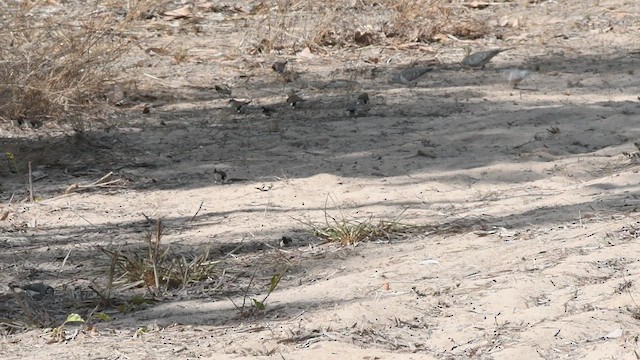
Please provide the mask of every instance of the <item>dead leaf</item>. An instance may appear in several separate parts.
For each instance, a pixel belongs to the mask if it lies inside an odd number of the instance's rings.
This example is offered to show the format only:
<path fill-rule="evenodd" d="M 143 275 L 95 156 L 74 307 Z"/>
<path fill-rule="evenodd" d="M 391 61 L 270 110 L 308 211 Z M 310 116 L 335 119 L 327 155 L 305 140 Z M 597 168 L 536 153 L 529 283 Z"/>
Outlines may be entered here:
<path fill-rule="evenodd" d="M 485 2 L 472 1 L 474 2 L 462 4 L 465 6 L 469 8 L 476 9 L 483 9 L 492 4 Z"/>
<path fill-rule="evenodd" d="M 155 55 L 166 56 L 170 55 L 170 52 L 168 50 L 161 48 L 150 47 L 150 48 L 145 49 L 145 53 L 152 56 Z"/>
<path fill-rule="evenodd" d="M 442 33 L 437 33 L 439 34 L 435 34 L 432 38 L 434 40 L 441 43 L 446 43 L 450 42 L 450 38 L 447 35 Z"/>
<path fill-rule="evenodd" d="M 71 185 L 65 190 L 64 194 L 68 194 L 72 192 L 75 192 L 78 188 L 79 190 L 79 184 L 76 183 Z"/>
<path fill-rule="evenodd" d="M 375 64 L 379 63 L 380 59 L 379 57 L 369 57 L 363 60 L 368 63 Z"/>
<path fill-rule="evenodd" d="M 604 339 L 613 339 L 621 337 L 623 335 L 623 331 L 621 328 L 617 328 L 606 335 L 605 334 Z"/>
<path fill-rule="evenodd" d="M 183 18 L 191 17 L 192 15 L 191 5 L 186 5 L 182 7 L 174 10 L 170 10 L 162 13 L 164 21 L 165 20 L 173 20 Z"/>
<path fill-rule="evenodd" d="M 312 58 L 315 56 L 307 46 L 306 48 L 299 52 L 298 55 L 299 57 L 306 58 Z"/>

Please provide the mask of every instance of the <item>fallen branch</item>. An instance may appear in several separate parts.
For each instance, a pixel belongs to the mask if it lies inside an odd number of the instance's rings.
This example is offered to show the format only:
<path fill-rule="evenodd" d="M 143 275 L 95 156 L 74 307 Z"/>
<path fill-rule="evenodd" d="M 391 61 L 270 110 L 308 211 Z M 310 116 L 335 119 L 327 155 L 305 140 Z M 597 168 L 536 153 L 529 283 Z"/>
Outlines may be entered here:
<path fill-rule="evenodd" d="M 116 179 L 109 181 L 105 181 L 114 174 L 110 172 L 98 180 L 92 183 L 84 185 L 76 183 L 71 185 L 65 190 L 65 194 L 69 194 L 69 193 L 83 190 L 93 188 L 106 188 L 123 187 L 126 181 L 123 179 Z"/>

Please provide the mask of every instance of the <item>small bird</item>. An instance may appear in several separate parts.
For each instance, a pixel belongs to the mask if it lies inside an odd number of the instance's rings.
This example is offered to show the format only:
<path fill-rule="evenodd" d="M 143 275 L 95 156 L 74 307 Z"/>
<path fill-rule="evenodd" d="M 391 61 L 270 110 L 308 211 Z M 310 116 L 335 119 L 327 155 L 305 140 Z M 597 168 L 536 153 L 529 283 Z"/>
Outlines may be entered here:
<path fill-rule="evenodd" d="M 286 236 L 282 236 L 282 237 L 279 244 L 281 248 L 282 247 L 287 247 L 291 245 L 293 240 L 292 239 L 291 237 Z"/>
<path fill-rule="evenodd" d="M 510 86 L 514 88 L 516 88 L 519 84 L 522 81 L 531 74 L 531 71 L 527 70 L 517 69 L 510 69 L 508 70 L 503 70 L 502 73 L 503 77 L 505 77 L 508 81 Z"/>
<path fill-rule="evenodd" d="M 362 105 L 367 105 L 365 104 L 369 103 L 369 97 L 368 93 L 364 92 L 358 96 L 358 103 Z"/>
<path fill-rule="evenodd" d="M 23 286 L 15 285 L 9 285 L 12 287 L 18 287 L 22 289 L 27 293 L 35 300 L 41 300 L 46 297 L 50 297 L 54 295 L 54 289 L 50 286 L 43 283 L 31 283 L 33 284 L 21 285 Z"/>
<path fill-rule="evenodd" d="M 232 108 L 236 109 L 237 113 L 240 113 L 242 108 L 252 102 L 250 101 L 252 100 L 246 101 L 234 99 L 230 99 L 229 102 Z"/>
<path fill-rule="evenodd" d="M 296 94 L 292 94 L 287 98 L 286 102 L 292 106 L 294 109 L 297 105 L 297 104 L 302 102 L 306 101 L 306 100 Z"/>
<path fill-rule="evenodd" d="M 397 77 L 399 81 L 403 84 L 416 86 L 420 80 L 425 74 L 434 69 L 430 67 L 413 67 L 402 70 Z"/>
<path fill-rule="evenodd" d="M 275 62 L 274 62 L 271 68 L 276 72 L 280 74 L 284 74 L 286 69 L 286 65 L 288 64 L 288 60 L 283 61 Z"/>
<path fill-rule="evenodd" d="M 217 170 L 215 167 L 214 169 L 214 180 L 217 182 L 222 182 L 224 183 L 227 178 L 227 173 L 221 170 Z"/>
<path fill-rule="evenodd" d="M 215 90 L 220 94 L 224 95 L 231 96 L 232 92 L 228 85 L 224 85 L 226 84 L 223 84 L 219 85 L 215 85 Z"/>
<path fill-rule="evenodd" d="M 474 68 L 484 68 L 487 63 L 494 57 L 500 53 L 514 48 L 505 48 L 503 49 L 496 49 L 484 51 L 476 52 L 465 56 L 461 62 L 463 65 Z"/>
<path fill-rule="evenodd" d="M 352 102 L 348 104 L 346 109 L 351 117 L 362 117 L 367 115 L 370 109 L 370 106 L 356 102 Z"/>
<path fill-rule="evenodd" d="M 269 117 L 273 115 L 273 114 L 277 112 L 275 108 L 268 106 L 262 106 L 262 111 L 265 115 Z"/>
<path fill-rule="evenodd" d="M 350 103 L 347 107 L 346 111 L 347 110 L 349 112 L 350 116 L 355 116 L 357 115 L 358 107 L 358 103 Z"/>

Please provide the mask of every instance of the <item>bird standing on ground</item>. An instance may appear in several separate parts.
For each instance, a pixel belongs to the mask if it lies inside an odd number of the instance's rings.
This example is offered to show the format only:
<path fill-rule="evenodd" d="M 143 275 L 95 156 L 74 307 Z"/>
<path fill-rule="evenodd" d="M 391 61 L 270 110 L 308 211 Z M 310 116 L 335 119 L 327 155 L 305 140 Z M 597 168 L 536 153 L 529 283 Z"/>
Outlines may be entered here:
<path fill-rule="evenodd" d="M 531 74 L 531 71 L 527 70 L 517 69 L 508 69 L 510 70 L 506 70 L 502 71 L 502 75 L 508 80 L 510 86 L 514 88 L 516 88 L 522 80 L 523 80 Z"/>
<path fill-rule="evenodd" d="M 223 84 L 219 84 L 221 85 L 215 85 L 215 90 L 220 94 L 224 95 L 231 96 L 232 92 L 228 85 Z"/>
<path fill-rule="evenodd" d="M 349 113 L 350 116 L 355 117 L 362 117 L 367 115 L 370 109 L 370 106 L 366 103 L 360 100 L 359 98 L 359 101 L 355 101 L 351 102 L 348 104 L 346 109 Z"/>
<path fill-rule="evenodd" d="M 402 70 L 397 77 L 401 84 L 416 86 L 420 80 L 425 74 L 434 69 L 430 67 L 413 67 Z"/>
<path fill-rule="evenodd" d="M 269 117 L 275 113 L 276 113 L 276 109 L 272 107 L 268 106 L 262 106 L 262 110 L 265 115 Z"/>
<path fill-rule="evenodd" d="M 283 60 L 285 61 L 274 62 L 271 68 L 276 72 L 280 74 L 284 74 L 286 69 L 286 65 L 288 64 L 288 60 Z"/>
<path fill-rule="evenodd" d="M 306 100 L 296 94 L 292 94 L 287 98 L 286 102 L 292 106 L 294 108 L 300 103 L 306 101 Z"/>
<path fill-rule="evenodd" d="M 476 52 L 465 56 L 461 62 L 463 65 L 474 68 L 482 68 L 494 57 L 500 53 L 514 48 L 505 48 L 503 49 L 496 49 L 484 51 Z"/>
<path fill-rule="evenodd" d="M 34 283 L 32 284 L 23 285 L 9 284 L 9 287 L 12 288 L 18 287 L 24 290 L 28 294 L 35 300 L 41 300 L 47 297 L 52 297 L 55 291 L 52 287 L 43 283 Z"/>
<path fill-rule="evenodd" d="M 227 178 L 227 173 L 221 170 L 217 170 L 215 167 L 214 169 L 214 178 L 216 182 L 222 182 L 224 183 Z"/>
<path fill-rule="evenodd" d="M 369 97 L 368 93 L 364 92 L 358 96 L 358 103 L 361 105 L 366 105 L 369 101 Z"/>
<path fill-rule="evenodd" d="M 350 116 L 356 116 L 358 109 L 358 103 L 350 103 L 347 107 L 346 111 L 347 110 L 349 112 Z"/>
<path fill-rule="evenodd" d="M 250 101 L 252 100 L 246 101 L 234 99 L 230 99 L 229 102 L 229 103 L 233 109 L 234 108 L 238 113 L 240 113 L 242 108 L 252 102 Z"/>

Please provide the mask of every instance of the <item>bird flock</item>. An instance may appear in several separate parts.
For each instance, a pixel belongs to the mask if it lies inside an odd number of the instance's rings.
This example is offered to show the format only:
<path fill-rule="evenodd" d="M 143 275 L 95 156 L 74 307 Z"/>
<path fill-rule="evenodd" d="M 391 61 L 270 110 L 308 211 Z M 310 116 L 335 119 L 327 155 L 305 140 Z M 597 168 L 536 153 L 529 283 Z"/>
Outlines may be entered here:
<path fill-rule="evenodd" d="M 511 50 L 514 48 L 500 48 L 471 53 L 465 56 L 460 63 L 462 66 L 473 69 L 484 69 L 487 64 L 496 56 L 505 51 Z M 403 69 L 393 77 L 391 81 L 414 87 L 434 68 L 429 66 L 417 66 Z M 370 103 L 369 94 L 365 92 L 358 95 L 355 101 L 350 102 L 346 109 L 350 116 L 362 116 L 368 112 Z M 511 87 L 516 88 L 526 78 L 533 73 L 529 70 L 521 69 L 509 69 L 501 71 L 501 73 Z M 271 67 L 273 71 L 281 76 L 284 82 L 290 81 L 287 69 L 288 60 L 274 62 Z M 287 105 L 295 109 L 302 106 L 307 100 L 292 91 L 286 100 Z M 229 104 L 237 113 L 241 113 L 245 107 L 251 103 L 251 100 L 230 98 Z M 232 89 L 227 85 L 223 84 L 215 85 L 215 89 L 219 94 L 230 97 L 232 96 Z M 264 115 L 269 117 L 277 112 L 276 108 L 272 106 L 261 106 Z"/>

